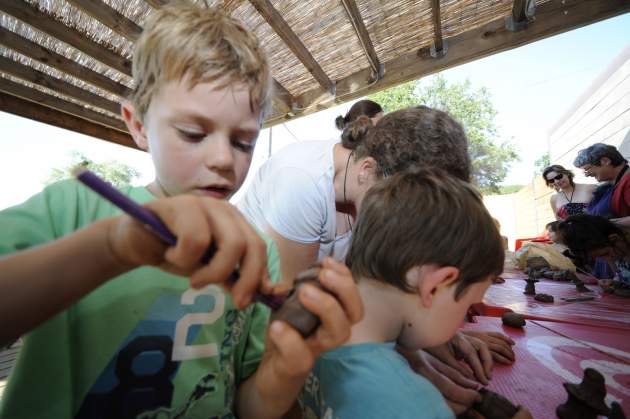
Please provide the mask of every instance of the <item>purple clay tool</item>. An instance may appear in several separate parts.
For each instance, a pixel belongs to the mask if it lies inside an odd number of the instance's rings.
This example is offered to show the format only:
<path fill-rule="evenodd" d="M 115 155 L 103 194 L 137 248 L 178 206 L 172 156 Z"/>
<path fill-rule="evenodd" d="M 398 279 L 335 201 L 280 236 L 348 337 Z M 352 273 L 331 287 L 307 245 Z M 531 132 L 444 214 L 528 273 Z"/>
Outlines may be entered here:
<path fill-rule="evenodd" d="M 145 226 L 166 244 L 173 247 L 177 242 L 177 238 L 156 214 L 132 200 L 127 196 L 123 194 L 110 184 L 100 178 L 92 172 L 86 169 L 80 169 L 75 171 L 75 175 L 78 180 L 103 197 Z M 284 301 L 283 298 L 265 294 L 255 291 L 253 298 L 256 301 L 266 305 L 273 310 L 278 309 Z M 201 262 L 206 265 L 216 253 L 216 247 L 213 241 L 203 256 Z M 229 277 L 228 282 L 233 285 L 239 278 L 239 273 L 236 269 Z"/>

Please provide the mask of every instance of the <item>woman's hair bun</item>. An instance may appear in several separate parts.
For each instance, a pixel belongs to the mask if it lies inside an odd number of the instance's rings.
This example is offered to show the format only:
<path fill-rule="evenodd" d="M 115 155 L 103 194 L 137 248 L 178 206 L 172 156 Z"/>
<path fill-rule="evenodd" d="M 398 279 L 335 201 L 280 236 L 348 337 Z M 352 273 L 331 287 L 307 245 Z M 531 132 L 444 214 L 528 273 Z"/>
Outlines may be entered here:
<path fill-rule="evenodd" d="M 344 116 L 340 115 L 335 119 L 335 124 L 336 128 L 340 130 L 344 130 L 346 123 Z"/>
<path fill-rule="evenodd" d="M 356 149 L 359 144 L 363 141 L 368 132 L 373 126 L 372 120 L 367 116 L 364 115 L 359 117 L 345 127 L 341 135 L 342 145 L 346 148 L 352 150 Z"/>

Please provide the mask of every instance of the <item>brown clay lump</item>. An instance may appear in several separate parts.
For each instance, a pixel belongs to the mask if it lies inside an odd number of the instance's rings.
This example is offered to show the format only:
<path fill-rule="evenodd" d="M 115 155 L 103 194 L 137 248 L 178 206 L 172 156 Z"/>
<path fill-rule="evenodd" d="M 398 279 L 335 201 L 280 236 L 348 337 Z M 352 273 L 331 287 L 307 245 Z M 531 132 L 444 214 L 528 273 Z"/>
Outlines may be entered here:
<path fill-rule="evenodd" d="M 483 388 L 479 392 L 482 397 L 482 401 L 477 403 L 472 407 L 486 419 L 510 419 L 517 413 L 518 408 L 511 403 L 508 399 L 503 396 Z"/>
<path fill-rule="evenodd" d="M 324 290 L 326 289 L 320 283 L 318 278 L 321 267 L 319 265 L 308 269 L 299 273 L 294 282 L 294 286 L 282 306 L 272 313 L 271 320 L 283 320 L 300 332 L 303 337 L 307 337 L 315 331 L 320 324 L 319 318 L 304 307 L 298 299 L 298 289 L 304 284 L 309 283 Z"/>
<path fill-rule="evenodd" d="M 511 312 L 505 312 L 502 316 L 502 323 L 507 326 L 517 328 L 522 328 L 526 323 L 523 315 L 517 313 Z"/>
<path fill-rule="evenodd" d="M 535 295 L 534 299 L 541 302 L 549 303 L 553 303 L 554 302 L 554 298 L 552 295 L 541 293 L 539 293 Z"/>

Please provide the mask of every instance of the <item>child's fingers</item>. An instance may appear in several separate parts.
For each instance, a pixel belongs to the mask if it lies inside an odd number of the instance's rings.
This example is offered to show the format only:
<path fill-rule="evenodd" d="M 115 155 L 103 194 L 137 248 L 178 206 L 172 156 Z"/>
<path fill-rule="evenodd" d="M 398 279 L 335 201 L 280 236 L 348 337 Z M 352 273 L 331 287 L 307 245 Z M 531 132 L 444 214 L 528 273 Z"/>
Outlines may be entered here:
<path fill-rule="evenodd" d="M 491 343 L 490 348 L 493 353 L 497 353 L 501 355 L 506 358 L 510 359 L 512 363 L 515 359 L 515 355 L 513 350 L 511 346 L 509 346 L 504 343 L 501 344 L 492 344 Z"/>
<path fill-rule="evenodd" d="M 246 248 L 244 256 L 240 262 L 240 278 L 233 287 L 231 291 L 235 300 L 240 303 L 240 308 L 243 308 L 252 302 L 253 293 L 258 289 L 264 276 L 268 276 L 267 265 L 267 252 L 266 244 L 260 236 L 240 214 L 237 214 L 237 218 L 244 236 L 246 244 Z"/>
<path fill-rule="evenodd" d="M 508 336 L 502 333 L 496 332 L 487 332 L 487 335 L 490 337 L 502 340 L 503 341 L 510 345 L 515 345 L 515 342 Z"/>
<path fill-rule="evenodd" d="M 514 360 L 512 360 L 496 352 L 493 352 L 492 355 L 493 355 L 493 359 L 497 362 L 505 365 L 509 365 L 513 364 Z"/>
<path fill-rule="evenodd" d="M 334 348 L 345 342 L 349 338 L 351 331 L 351 326 L 345 313 L 340 304 L 334 296 L 310 284 L 305 284 L 299 288 L 298 298 L 305 308 L 310 311 L 320 319 L 321 323 L 314 336 L 314 340 L 309 339 L 315 352 L 319 352 Z"/>
<path fill-rule="evenodd" d="M 349 270 L 339 270 L 328 268 L 332 260 L 324 260 L 324 269 L 321 270 L 319 278 L 322 284 L 337 297 L 352 324 L 355 324 L 363 318 L 363 304 L 355 282 L 350 274 Z"/>
<path fill-rule="evenodd" d="M 278 364 L 282 370 L 280 372 L 289 376 L 299 376 L 308 373 L 314 364 L 314 359 L 308 346 L 297 331 L 281 321 L 275 321 L 270 324 L 269 337 L 280 355 L 281 359 Z"/>
<path fill-rule="evenodd" d="M 475 381 L 471 379 L 466 375 L 462 374 L 460 370 L 452 367 L 449 365 L 434 357 L 429 357 L 430 362 L 432 367 L 438 372 L 443 375 L 457 385 L 467 389 L 471 389 L 476 391 L 479 387 L 479 384 Z"/>

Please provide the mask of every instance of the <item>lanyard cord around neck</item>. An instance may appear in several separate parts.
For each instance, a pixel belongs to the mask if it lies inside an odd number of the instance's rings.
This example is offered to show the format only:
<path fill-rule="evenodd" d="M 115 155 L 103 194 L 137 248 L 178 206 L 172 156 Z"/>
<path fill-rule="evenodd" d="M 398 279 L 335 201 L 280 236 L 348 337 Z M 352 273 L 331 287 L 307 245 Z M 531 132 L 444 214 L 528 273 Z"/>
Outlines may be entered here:
<path fill-rule="evenodd" d="M 566 193 L 562 190 L 560 191 L 568 202 L 568 204 L 571 204 L 572 202 L 573 197 L 576 187 L 577 186 L 573 186 L 573 188 L 571 193 L 570 200 L 567 196 Z"/>

